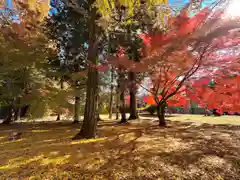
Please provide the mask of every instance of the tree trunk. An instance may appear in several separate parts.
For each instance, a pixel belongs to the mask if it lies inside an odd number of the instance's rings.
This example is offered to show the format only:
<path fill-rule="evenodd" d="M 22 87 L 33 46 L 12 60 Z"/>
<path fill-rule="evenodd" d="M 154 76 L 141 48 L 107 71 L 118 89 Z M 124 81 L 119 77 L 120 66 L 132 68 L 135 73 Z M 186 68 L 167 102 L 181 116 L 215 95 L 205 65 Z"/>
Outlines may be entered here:
<path fill-rule="evenodd" d="M 159 104 L 157 107 L 157 115 L 159 119 L 159 126 L 166 126 L 165 115 L 166 105 L 162 104 Z"/>
<path fill-rule="evenodd" d="M 21 118 L 21 107 L 17 107 L 15 111 L 15 120 L 20 120 Z"/>
<path fill-rule="evenodd" d="M 8 113 L 7 117 L 5 118 L 4 119 L 2 123 L 3 124 L 10 124 L 12 122 L 14 115 L 14 110 L 12 106 L 11 106 Z"/>
<path fill-rule="evenodd" d="M 118 87 L 120 91 L 120 107 L 121 119 L 120 123 L 125 123 L 127 122 L 125 108 L 125 97 L 124 92 L 125 94 L 125 89 L 123 84 L 124 78 L 124 74 L 120 69 L 119 78 Z"/>
<path fill-rule="evenodd" d="M 57 118 L 56 121 L 59 121 L 60 119 L 60 114 L 57 114 Z"/>
<path fill-rule="evenodd" d="M 63 78 L 61 78 L 60 81 L 60 88 L 62 91 L 63 87 Z M 57 115 L 57 117 L 56 121 L 58 121 L 62 118 L 59 116 L 61 116 L 59 112 Z"/>
<path fill-rule="evenodd" d="M 99 100 L 99 92 L 98 95 L 97 101 L 96 105 L 97 103 L 96 112 L 96 117 L 97 121 L 101 121 L 100 114 L 101 106 L 101 102 Z"/>
<path fill-rule="evenodd" d="M 130 115 L 129 120 L 136 119 L 140 118 L 139 117 L 137 112 L 137 108 L 136 93 L 136 89 L 135 85 L 136 81 L 136 74 L 133 72 L 129 72 L 129 79 L 131 83 L 129 91 L 130 91 Z"/>
<path fill-rule="evenodd" d="M 109 110 L 109 119 L 112 119 L 112 115 L 113 103 L 113 92 L 114 88 L 113 81 L 114 76 L 113 78 L 114 73 L 113 68 L 112 66 L 111 75 L 111 84 L 110 88 L 111 90 L 110 95 Z"/>
<path fill-rule="evenodd" d="M 74 113 L 74 119 L 73 123 L 78 123 L 79 121 L 79 116 L 80 112 L 79 114 L 80 106 L 80 97 L 78 96 L 75 97 Z"/>
<path fill-rule="evenodd" d="M 14 115 L 13 116 L 15 121 L 18 120 L 20 120 L 21 114 L 21 98 L 19 97 L 17 97 L 15 102 L 14 104 L 14 108 L 13 112 L 14 110 Z"/>
<path fill-rule="evenodd" d="M 116 109 L 116 113 L 115 111 L 116 115 L 116 120 L 120 119 L 119 118 L 119 109 L 120 109 L 119 105 L 120 99 L 119 101 L 120 95 L 119 91 L 120 92 L 119 86 L 120 88 L 119 80 L 118 82 L 118 87 L 116 89 L 116 97 L 115 95 L 116 103 L 115 107 Z"/>
<path fill-rule="evenodd" d="M 80 132 L 72 139 L 90 138 L 94 138 L 96 134 L 97 119 L 96 118 L 96 112 L 98 93 L 98 72 L 96 68 L 92 68 L 90 65 L 88 68 L 88 72 L 86 101 L 85 106 L 83 123 Z M 95 19 L 96 21 L 97 10 L 95 7 L 91 7 L 89 11 L 89 22 L 88 26 L 89 35 L 88 40 L 89 38 L 88 45 L 89 45 L 88 50 L 88 61 L 94 65 L 98 64 L 97 63 L 98 55 L 96 43 L 96 24 Z M 88 5 L 92 5 L 95 1 L 92 0 Z"/>

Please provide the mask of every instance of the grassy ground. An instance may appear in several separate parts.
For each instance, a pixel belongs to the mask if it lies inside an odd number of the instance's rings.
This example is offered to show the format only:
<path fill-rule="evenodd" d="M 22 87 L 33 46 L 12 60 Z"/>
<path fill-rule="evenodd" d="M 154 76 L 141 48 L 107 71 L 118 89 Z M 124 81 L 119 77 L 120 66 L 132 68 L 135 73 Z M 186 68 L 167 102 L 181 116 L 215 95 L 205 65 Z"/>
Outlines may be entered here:
<path fill-rule="evenodd" d="M 240 118 L 236 117 L 208 117 L 188 115 L 177 115 L 169 117 L 168 128 L 159 128 L 154 117 L 149 117 L 145 115 L 140 120 L 132 121 L 130 124 L 120 125 L 112 121 L 103 121 L 99 123 L 98 132 L 99 138 L 88 140 L 71 141 L 71 139 L 79 130 L 79 125 L 73 125 L 68 122 L 53 122 L 29 124 L 31 123 L 16 124 L 0 127 L 0 179 L 38 179 L 45 180 L 56 179 L 99 180 L 103 179 L 110 180 L 154 180 L 159 179 L 174 180 L 178 179 L 201 180 L 234 180 L 240 179 L 240 125 Z M 9 133 L 18 131 L 23 133 L 22 138 L 18 140 L 8 141 Z"/>

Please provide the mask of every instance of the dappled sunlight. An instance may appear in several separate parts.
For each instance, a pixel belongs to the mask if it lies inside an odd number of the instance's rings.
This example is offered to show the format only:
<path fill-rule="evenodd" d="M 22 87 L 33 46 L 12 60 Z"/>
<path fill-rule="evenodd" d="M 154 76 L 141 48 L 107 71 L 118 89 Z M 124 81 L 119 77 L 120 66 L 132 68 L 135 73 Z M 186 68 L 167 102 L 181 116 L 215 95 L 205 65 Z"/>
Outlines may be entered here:
<path fill-rule="evenodd" d="M 0 140 L 2 140 L 6 138 L 6 136 L 0 136 Z"/>
<path fill-rule="evenodd" d="M 33 157 L 29 159 L 26 158 L 18 160 L 9 161 L 9 163 L 5 165 L 1 165 L 0 168 L 0 170 L 10 170 L 16 168 L 21 168 L 21 166 L 26 165 L 32 162 L 37 161 L 43 158 L 43 155 L 38 155 L 40 156 Z"/>
<path fill-rule="evenodd" d="M 107 179 L 158 179 L 160 176 L 163 179 L 180 179 L 184 176 L 187 179 L 198 179 L 202 173 L 206 180 L 211 176 L 214 180 L 218 177 L 225 177 L 227 173 L 231 175 L 237 174 L 239 167 L 237 157 L 239 157 L 239 136 L 235 136 L 239 131 L 236 126 L 203 124 L 197 126 L 189 124 L 189 122 L 173 121 L 168 121 L 168 128 L 160 128 L 153 122 L 148 122 L 142 118 L 141 122 L 134 121 L 126 125 L 111 124 L 102 122 L 98 132 L 101 137 L 94 139 L 85 139 L 73 141 L 70 139 L 79 131 L 79 127 L 70 124 L 62 126 L 58 128 L 59 124 L 49 124 L 29 126 L 21 125 L 21 130 L 24 141 L 11 141 L 5 138 L 3 140 L 4 144 L 0 152 L 1 171 L 5 172 L 0 175 L 3 179 L 21 177 L 24 179 L 50 179 L 53 177 L 60 179 Z M 0 137 L 7 137 L 8 133 L 0 131 Z M 21 168 L 28 169 L 25 173 L 20 170 Z M 39 130 L 38 133 L 31 130 Z M 207 169 L 211 169 L 210 175 Z M 220 169 L 222 173 L 215 173 L 219 171 Z"/>
<path fill-rule="evenodd" d="M 230 165 L 226 162 L 226 160 L 217 156 L 213 156 L 213 155 L 211 156 L 206 156 L 200 159 L 199 164 L 203 166 L 214 167 L 224 168 L 227 169 L 228 167 L 228 169 L 232 168 L 228 166 Z"/>
<path fill-rule="evenodd" d="M 91 139 L 87 139 L 79 140 L 71 142 L 72 145 L 79 144 L 86 144 L 90 143 L 99 142 L 103 141 L 107 139 L 107 137 L 103 137 L 105 138 L 99 138 Z"/>
<path fill-rule="evenodd" d="M 50 130 L 32 130 L 33 133 L 40 133 L 43 132 L 41 133 L 46 132 L 50 132 Z"/>
<path fill-rule="evenodd" d="M 51 164 L 55 165 L 64 164 L 68 163 L 68 157 L 69 159 L 70 155 L 64 155 L 66 156 L 58 157 L 47 157 L 41 160 L 41 165 L 47 165 Z"/>
<path fill-rule="evenodd" d="M 13 144 L 11 143 L 21 142 L 27 140 L 24 138 L 20 138 L 22 139 L 11 140 L 3 142 L 0 142 L 0 145 Z"/>

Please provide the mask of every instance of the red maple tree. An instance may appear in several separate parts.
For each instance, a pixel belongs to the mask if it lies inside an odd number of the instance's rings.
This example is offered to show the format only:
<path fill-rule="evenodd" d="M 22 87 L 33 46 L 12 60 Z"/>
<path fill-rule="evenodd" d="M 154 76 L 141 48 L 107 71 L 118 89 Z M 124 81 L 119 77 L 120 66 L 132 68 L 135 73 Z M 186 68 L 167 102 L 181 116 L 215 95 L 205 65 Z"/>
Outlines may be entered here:
<path fill-rule="evenodd" d="M 146 45 L 143 51 L 145 56 L 140 62 L 130 61 L 126 55 L 120 57 L 112 56 L 108 59 L 111 64 L 118 66 L 120 66 L 126 70 L 134 72 L 143 72 L 148 73 L 152 83 L 152 87 L 145 87 L 140 85 L 152 95 L 146 100 L 151 104 L 157 104 L 157 112 L 160 126 L 165 126 L 165 110 L 168 105 L 178 104 L 182 105 L 187 103 L 187 99 L 183 100 L 186 95 L 188 85 L 190 85 L 194 79 L 195 80 L 204 75 L 214 74 L 215 70 L 221 71 L 227 68 L 234 68 L 233 64 L 238 62 L 238 54 L 232 52 L 234 48 L 238 45 L 240 35 L 236 28 L 240 28 L 240 24 L 238 20 L 234 19 L 222 19 L 223 12 L 225 11 L 206 8 L 202 10 L 192 18 L 188 17 L 186 11 L 185 7 L 178 16 L 169 20 L 169 30 L 163 33 L 148 34 L 146 33 L 140 35 Z"/>

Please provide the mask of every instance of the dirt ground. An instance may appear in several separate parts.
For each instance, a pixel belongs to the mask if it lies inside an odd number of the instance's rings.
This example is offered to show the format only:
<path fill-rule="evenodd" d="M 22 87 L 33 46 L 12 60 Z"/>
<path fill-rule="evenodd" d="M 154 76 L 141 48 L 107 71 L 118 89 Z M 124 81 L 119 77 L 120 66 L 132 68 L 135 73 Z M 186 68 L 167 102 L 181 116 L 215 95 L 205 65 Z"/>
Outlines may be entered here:
<path fill-rule="evenodd" d="M 101 121 L 98 126 L 98 138 L 94 139 L 86 140 L 71 141 L 71 139 L 79 130 L 80 124 L 74 125 L 67 121 L 55 122 L 16 123 L 9 126 L 0 126 L 0 180 L 26 179 L 57 180 L 73 179 L 82 180 L 142 180 L 183 180 L 240 180 L 240 120 L 230 116 L 220 117 L 209 117 L 185 115 L 176 115 L 169 117 L 168 126 L 165 128 L 158 128 L 155 117 L 145 116 L 141 116 L 141 120 L 130 121 L 130 123 L 121 125 L 114 121 Z M 9 135 L 13 132 L 22 132 L 21 138 L 17 140 L 8 140 Z"/>

